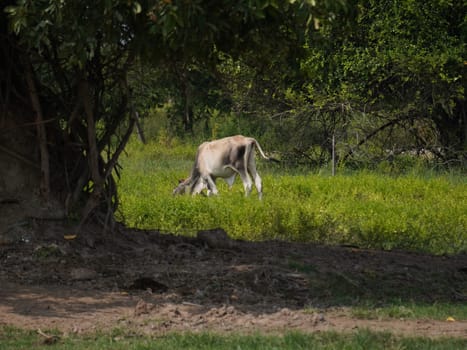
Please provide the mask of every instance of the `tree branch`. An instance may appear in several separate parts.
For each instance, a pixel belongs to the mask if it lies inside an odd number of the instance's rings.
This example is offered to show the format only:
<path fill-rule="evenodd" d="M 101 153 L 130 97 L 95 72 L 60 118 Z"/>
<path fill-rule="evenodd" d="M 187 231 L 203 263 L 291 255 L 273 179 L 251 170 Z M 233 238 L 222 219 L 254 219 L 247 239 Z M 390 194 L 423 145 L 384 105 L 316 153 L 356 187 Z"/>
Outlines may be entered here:
<path fill-rule="evenodd" d="M 35 85 L 33 69 L 31 64 L 28 61 L 25 65 L 26 69 L 26 81 L 28 86 L 31 102 L 35 115 L 35 119 L 41 158 L 41 195 L 46 199 L 48 199 L 50 192 L 50 173 L 49 154 L 47 146 L 47 137 L 46 130 L 38 93 Z"/>
<path fill-rule="evenodd" d="M 400 122 L 400 119 L 394 119 L 384 124 L 371 132 L 358 142 L 355 148 L 356 149 L 357 149 L 368 141 L 380 132 L 386 129 L 387 128 L 397 124 Z M 350 149 L 345 155 L 343 158 L 344 163 L 354 152 L 354 149 Z"/>
<path fill-rule="evenodd" d="M 94 114 L 91 102 L 91 98 L 89 89 L 89 85 L 87 81 L 82 81 L 80 84 L 80 93 L 82 100 L 86 117 L 87 124 L 87 128 L 88 154 L 87 156 L 92 179 L 95 186 L 100 186 L 102 182 L 102 179 L 100 175 L 98 164 L 98 158 L 99 154 L 98 151 L 95 125 Z"/>

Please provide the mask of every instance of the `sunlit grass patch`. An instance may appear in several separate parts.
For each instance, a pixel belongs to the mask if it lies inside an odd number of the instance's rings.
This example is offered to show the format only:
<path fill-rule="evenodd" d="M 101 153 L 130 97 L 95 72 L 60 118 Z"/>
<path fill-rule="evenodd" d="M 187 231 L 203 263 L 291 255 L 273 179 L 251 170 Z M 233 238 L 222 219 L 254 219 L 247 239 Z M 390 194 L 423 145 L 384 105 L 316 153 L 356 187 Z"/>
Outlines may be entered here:
<path fill-rule="evenodd" d="M 351 244 L 363 247 L 382 249 L 404 249 L 429 252 L 437 254 L 466 252 L 467 248 L 467 180 L 460 175 L 443 174 L 424 176 L 417 174 L 402 175 L 397 177 L 365 171 L 332 177 L 327 175 L 279 170 L 271 166 L 258 165 L 263 179 L 264 196 L 262 201 L 258 200 L 255 190 L 247 199 L 243 193 L 243 186 L 238 178 L 231 191 L 222 180 L 218 180 L 220 195 L 215 197 L 191 196 L 172 197 L 172 192 L 180 179 L 188 176 L 193 162 L 196 147 L 180 145 L 169 148 L 155 144 L 132 146 L 128 152 L 129 157 L 122 160 L 124 167 L 119 185 L 121 204 L 120 218 L 129 226 L 192 235 L 198 230 L 219 227 L 224 228 L 232 238 L 254 240 L 275 239 L 333 244 Z"/>

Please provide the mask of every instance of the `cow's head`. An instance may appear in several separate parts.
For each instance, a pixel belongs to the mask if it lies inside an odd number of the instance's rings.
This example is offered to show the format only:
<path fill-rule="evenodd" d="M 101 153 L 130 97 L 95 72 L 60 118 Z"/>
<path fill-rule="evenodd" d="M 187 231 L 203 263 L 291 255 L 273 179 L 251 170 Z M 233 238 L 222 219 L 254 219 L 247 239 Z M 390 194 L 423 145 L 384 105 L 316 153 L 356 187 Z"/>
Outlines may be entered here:
<path fill-rule="evenodd" d="M 178 186 L 173 190 L 173 195 L 184 194 L 188 192 L 189 188 L 189 183 L 188 179 L 180 179 L 179 182 Z"/>
<path fill-rule="evenodd" d="M 188 194 L 198 194 L 202 192 L 203 190 L 207 188 L 207 185 L 204 180 L 200 177 L 195 177 L 197 178 L 190 178 L 183 180 L 179 180 L 179 184 L 173 191 L 173 195 L 176 195 L 181 194 L 179 195 Z"/>

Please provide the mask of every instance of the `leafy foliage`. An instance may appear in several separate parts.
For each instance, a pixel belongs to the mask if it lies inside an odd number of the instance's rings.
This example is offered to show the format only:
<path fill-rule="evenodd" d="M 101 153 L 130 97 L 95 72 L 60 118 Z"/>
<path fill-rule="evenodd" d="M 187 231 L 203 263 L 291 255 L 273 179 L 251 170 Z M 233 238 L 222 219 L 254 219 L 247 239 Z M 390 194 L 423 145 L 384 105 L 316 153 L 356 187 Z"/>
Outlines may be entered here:
<path fill-rule="evenodd" d="M 389 2 L 371 1 L 357 3 L 358 10 L 354 26 L 344 29 L 336 25 L 339 21 L 322 26 L 310 36 L 307 58 L 302 61 L 302 70 L 308 79 L 300 90 L 294 92 L 294 99 L 314 114 L 311 106 L 322 106 L 319 111 L 332 109 L 332 105 L 351 106 L 351 114 L 345 107 L 338 115 L 339 120 L 331 129 L 346 143 L 347 155 L 343 155 L 345 161 L 348 156 L 357 154 L 361 145 L 376 146 L 370 142 L 379 137 L 379 149 L 428 149 L 436 153 L 436 157 L 447 159 L 462 159 L 466 147 L 465 90 L 466 81 L 464 64 L 466 23 L 461 13 L 465 13 L 465 4 L 446 2 L 405 1 Z M 361 134 L 361 142 L 348 137 L 357 133 Z"/>
<path fill-rule="evenodd" d="M 208 73 L 217 53 L 226 51 L 238 56 L 250 46 L 263 41 L 263 37 L 272 37 L 272 28 L 279 26 L 296 11 L 306 9 L 305 2 L 248 1 L 192 2 L 176 1 L 135 1 L 117 0 L 100 2 L 80 1 L 41 1 L 19 0 L 5 4 L 1 16 L 8 21 L 10 32 L 2 25 L 2 50 L 9 67 L 13 59 L 17 60 L 16 73 L 1 83 L 6 89 L 2 97 L 6 102 L 10 93 L 15 94 L 15 100 L 6 110 L 26 101 L 30 104 L 31 119 L 35 119 L 40 146 L 41 172 L 44 179 L 42 193 L 46 198 L 51 193 L 67 206 L 67 213 L 76 212 L 84 220 L 93 215 L 107 223 L 113 223 L 113 211 L 118 207 L 118 198 L 113 176 L 120 155 L 137 120 L 132 85 L 126 76 L 137 60 L 169 67 L 167 71 L 173 74 L 179 72 L 179 86 L 188 87 L 187 76 L 194 64 Z M 190 115 L 190 89 L 185 88 L 185 100 L 182 104 Z M 21 76 L 20 70 L 27 71 L 27 88 Z M 11 50 L 15 55 L 8 55 Z"/>
<path fill-rule="evenodd" d="M 320 2 L 306 13 L 300 11 L 280 26 L 273 41 L 264 42 L 252 41 L 264 54 L 260 60 L 248 47 L 242 56 L 216 54 L 215 75 L 207 75 L 195 61 L 191 67 L 199 73 L 188 80 L 194 91 L 206 91 L 198 96 L 192 96 L 194 130 L 212 138 L 241 131 L 261 138 L 282 151 L 284 159 L 318 165 L 330 162 L 333 134 L 338 142 L 338 157 L 342 164 L 357 166 L 363 161 L 365 167 L 375 161 L 388 160 L 404 152 L 429 152 L 432 158 L 445 163 L 465 164 L 466 135 L 465 90 L 465 39 L 466 35 L 465 6 L 464 2 L 412 1 L 352 1 L 343 6 L 338 2 Z M 170 99 L 177 101 L 176 92 Z M 183 111 L 173 111 L 180 117 Z M 218 103 L 209 98 L 210 93 Z"/>
<path fill-rule="evenodd" d="M 336 156 L 342 166 L 360 167 L 383 161 L 394 167 L 394 159 L 414 153 L 449 164 L 465 165 L 467 138 L 465 53 L 467 32 L 464 1 L 344 1 L 275 0 L 241 1 L 114 0 L 101 2 L 9 0 L 2 6 L 1 45 L 0 90 L 3 117 L 13 121 L 18 105 L 39 140 L 43 195 L 54 193 L 71 213 L 86 218 L 97 210 L 110 222 L 119 201 L 113 177 L 118 173 L 118 159 L 137 120 L 136 110 L 144 119 L 164 115 L 166 128 L 157 134 L 165 138 L 190 134 L 193 139 L 213 138 L 235 133 L 247 133 L 269 143 L 292 163 L 322 166 L 330 161 L 335 139 L 337 148 Z"/>

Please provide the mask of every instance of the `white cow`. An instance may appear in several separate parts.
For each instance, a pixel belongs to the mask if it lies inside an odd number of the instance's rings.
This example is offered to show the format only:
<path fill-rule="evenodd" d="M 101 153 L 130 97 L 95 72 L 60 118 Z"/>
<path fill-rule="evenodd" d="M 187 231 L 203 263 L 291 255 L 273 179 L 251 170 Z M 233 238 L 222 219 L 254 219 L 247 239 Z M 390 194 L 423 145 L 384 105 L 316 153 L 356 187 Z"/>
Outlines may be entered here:
<path fill-rule="evenodd" d="M 262 182 L 256 168 L 255 155 L 255 146 L 263 158 L 267 160 L 278 161 L 266 156 L 258 143 L 254 138 L 238 135 L 202 143 L 198 148 L 194 164 L 189 178 L 181 181 L 178 186 L 174 189 L 173 194 L 181 194 L 185 193 L 198 194 L 206 188 L 209 195 L 219 193 L 215 183 L 217 178 L 223 178 L 231 188 L 238 173 L 243 183 L 245 191 L 245 195 L 249 195 L 252 189 L 252 177 L 256 187 L 260 200 L 262 196 Z"/>

